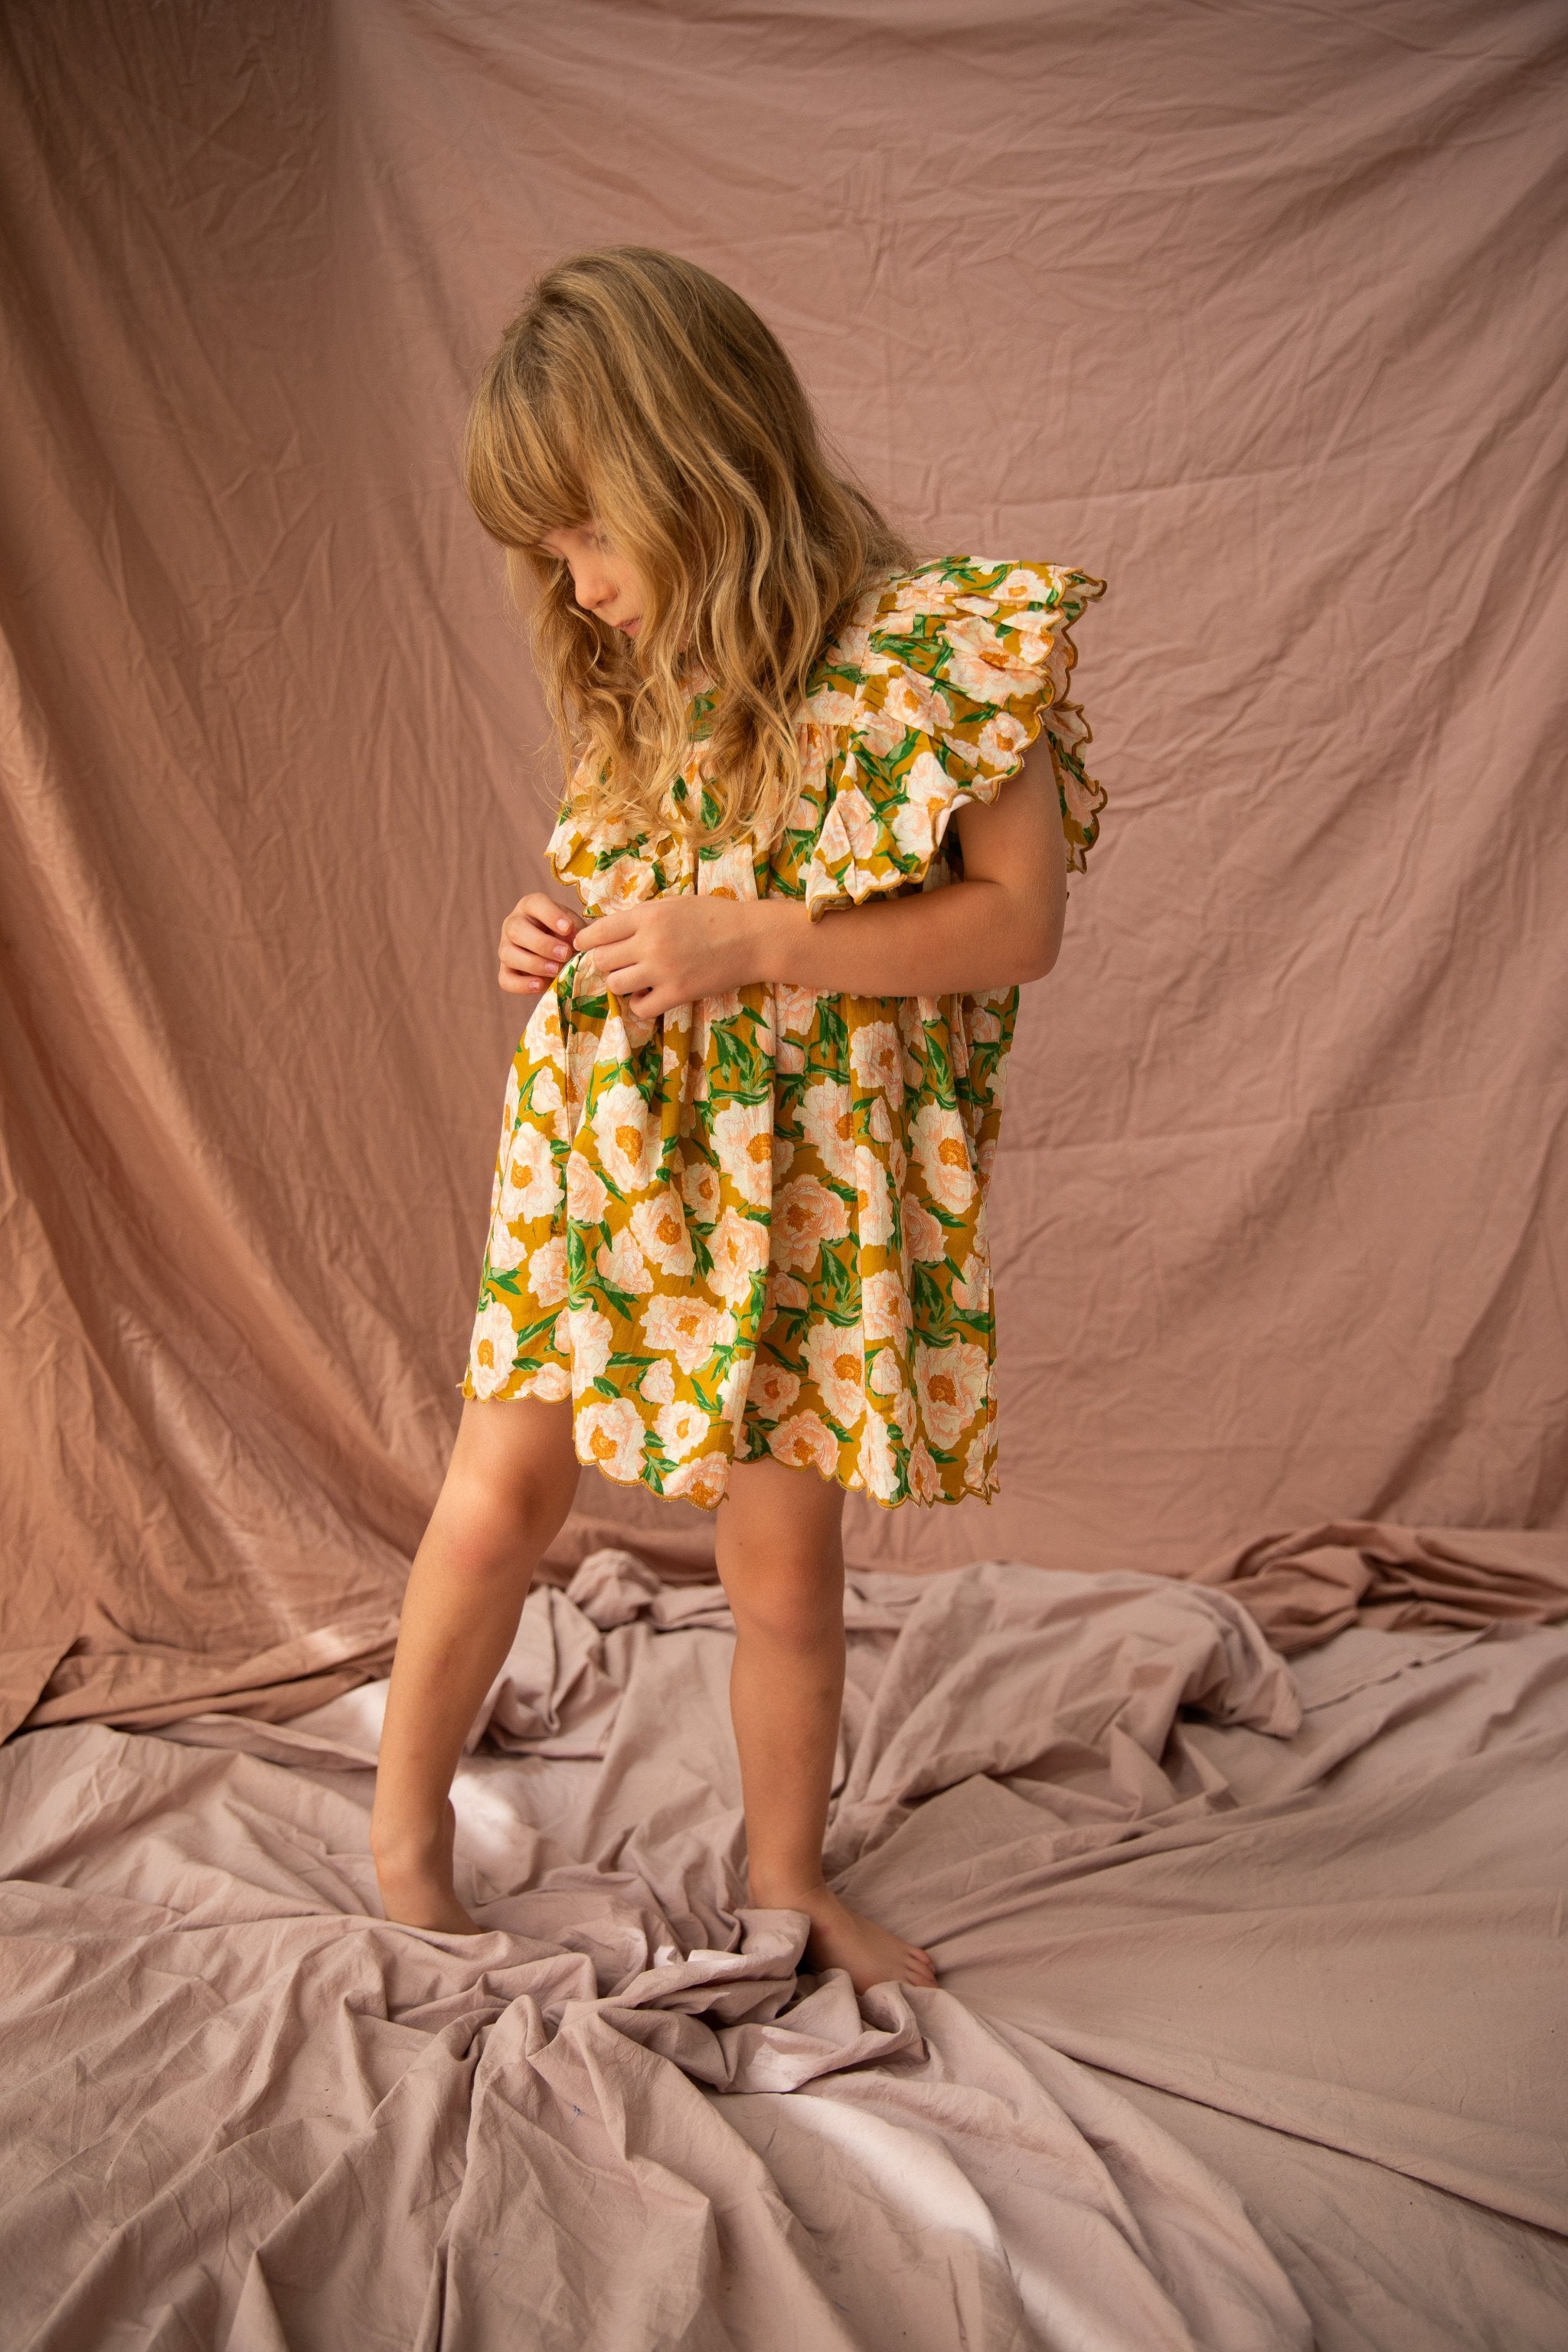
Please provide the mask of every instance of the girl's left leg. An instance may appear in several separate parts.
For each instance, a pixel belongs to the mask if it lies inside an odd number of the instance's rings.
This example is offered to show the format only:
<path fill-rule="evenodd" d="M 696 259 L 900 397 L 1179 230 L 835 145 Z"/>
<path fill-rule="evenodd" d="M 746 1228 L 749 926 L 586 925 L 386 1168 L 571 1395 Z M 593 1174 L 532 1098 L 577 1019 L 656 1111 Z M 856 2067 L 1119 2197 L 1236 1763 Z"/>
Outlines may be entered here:
<path fill-rule="evenodd" d="M 937 1977 L 929 1954 L 847 1908 L 825 1885 L 821 1855 L 844 1682 L 843 1562 L 839 1531 L 844 1490 L 807 1471 L 768 1459 L 733 1466 L 716 1527 L 718 1567 L 737 1625 L 731 1696 L 745 1812 L 751 1901 L 757 1906 L 801 1909 L 811 1918 L 810 1956 L 815 1968 L 843 1967 L 858 1991 L 889 1979 L 930 1987 Z"/>

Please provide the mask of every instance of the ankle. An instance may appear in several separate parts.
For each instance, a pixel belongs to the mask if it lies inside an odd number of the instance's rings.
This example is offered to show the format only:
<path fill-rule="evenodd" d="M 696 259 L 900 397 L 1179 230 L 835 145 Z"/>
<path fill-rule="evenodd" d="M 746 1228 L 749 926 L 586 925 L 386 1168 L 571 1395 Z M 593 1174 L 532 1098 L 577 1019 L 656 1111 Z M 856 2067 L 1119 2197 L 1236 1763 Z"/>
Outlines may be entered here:
<path fill-rule="evenodd" d="M 752 1908 L 808 1909 L 828 1891 L 819 1865 L 814 1870 L 753 1870 L 748 1873 L 748 1900 Z"/>
<path fill-rule="evenodd" d="M 449 1864 L 454 1823 L 449 1801 L 437 1815 L 427 1817 L 372 1817 L 369 1840 L 372 1856 L 378 1871 L 423 1871 Z"/>

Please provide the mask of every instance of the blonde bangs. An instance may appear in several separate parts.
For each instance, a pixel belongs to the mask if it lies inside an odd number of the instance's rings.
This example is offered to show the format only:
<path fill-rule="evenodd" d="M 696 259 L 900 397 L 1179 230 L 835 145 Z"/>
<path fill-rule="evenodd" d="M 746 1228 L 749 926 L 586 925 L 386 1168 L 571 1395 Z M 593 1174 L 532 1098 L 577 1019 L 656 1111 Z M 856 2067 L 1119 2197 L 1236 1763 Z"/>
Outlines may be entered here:
<path fill-rule="evenodd" d="M 699 683 L 713 698 L 702 772 L 710 807 L 689 811 L 687 830 L 710 842 L 746 833 L 767 848 L 783 834 L 800 786 L 797 725 L 810 672 L 865 585 L 913 560 L 863 491 L 829 464 L 804 388 L 772 332 L 734 291 L 694 265 L 647 247 L 617 247 L 574 257 L 541 278 L 486 369 L 470 411 L 464 447 L 464 486 L 482 525 L 506 550 L 512 593 L 524 614 L 579 817 L 643 830 L 668 821 L 665 793 L 689 760 L 691 698 Z M 641 632 L 633 644 L 575 604 L 568 566 L 542 547 L 543 537 L 594 519 L 637 569 L 646 589 Z"/>

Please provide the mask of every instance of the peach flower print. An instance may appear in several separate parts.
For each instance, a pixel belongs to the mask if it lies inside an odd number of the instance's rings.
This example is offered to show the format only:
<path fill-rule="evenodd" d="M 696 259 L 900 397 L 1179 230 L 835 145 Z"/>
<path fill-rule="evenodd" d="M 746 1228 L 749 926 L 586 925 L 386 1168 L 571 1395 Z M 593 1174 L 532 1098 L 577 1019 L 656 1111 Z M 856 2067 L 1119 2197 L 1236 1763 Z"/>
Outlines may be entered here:
<path fill-rule="evenodd" d="M 800 1392 L 801 1381 L 797 1375 L 774 1362 L 759 1359 L 753 1370 L 750 1391 L 750 1401 L 765 1419 L 776 1419 L 788 1411 Z"/>
<path fill-rule="evenodd" d="M 654 1280 L 632 1232 L 623 1229 L 611 1245 L 600 1244 L 595 1263 L 603 1280 L 615 1289 L 635 1295 L 645 1295 L 654 1287 Z"/>
<path fill-rule="evenodd" d="M 873 1413 L 867 1418 L 857 1455 L 857 1471 L 865 1490 L 880 1502 L 890 1503 L 897 1490 L 899 1481 L 896 1457 L 890 1435 L 885 1423 Z"/>
<path fill-rule="evenodd" d="M 582 1154 L 574 1150 L 568 1155 L 566 1176 L 566 1197 L 568 1215 L 575 1223 L 593 1225 L 603 1222 L 610 1199 L 607 1189 Z"/>
<path fill-rule="evenodd" d="M 510 1272 L 521 1265 L 527 1255 L 526 1243 L 498 1215 L 493 1215 L 487 1250 L 488 1265 L 494 1272 Z"/>
<path fill-rule="evenodd" d="M 654 1428 L 666 1452 L 676 1461 L 684 1460 L 698 1449 L 709 1434 L 710 1425 L 708 1415 L 692 1402 L 672 1402 L 662 1408 L 655 1417 Z"/>
<path fill-rule="evenodd" d="M 838 1442 L 818 1414 L 807 1409 L 784 1420 L 767 1433 L 770 1449 L 777 1459 L 794 1466 L 814 1467 L 827 1477 L 837 1475 Z"/>
<path fill-rule="evenodd" d="M 879 1089 L 885 1097 L 888 1107 L 896 1113 L 901 1108 L 905 1090 L 903 1053 L 896 1027 L 890 1022 L 875 1020 L 857 1025 L 850 1033 L 851 1069 L 859 1087 L 866 1090 Z"/>
<path fill-rule="evenodd" d="M 912 1321 L 910 1297 L 897 1269 L 887 1268 L 864 1276 L 862 1283 L 862 1322 L 868 1340 L 902 1340 Z"/>
<path fill-rule="evenodd" d="M 713 1267 L 707 1279 L 713 1293 L 731 1307 L 739 1307 L 747 1300 L 754 1276 L 767 1265 L 769 1255 L 769 1229 L 764 1223 L 742 1215 L 733 1207 L 725 1209 L 710 1241 Z"/>
<path fill-rule="evenodd" d="M 915 1381 L 923 1420 L 937 1445 L 950 1450 L 984 1406 L 988 1382 L 988 1361 L 985 1350 L 969 1341 L 954 1341 L 937 1349 L 917 1340 L 915 1348 Z"/>
<path fill-rule="evenodd" d="M 620 1080 L 605 1089 L 595 1105 L 591 1118 L 604 1171 L 623 1193 L 642 1190 L 653 1181 L 660 1134 L 637 1087 Z"/>
<path fill-rule="evenodd" d="M 846 1202 L 814 1176 L 805 1174 L 789 1180 L 775 1198 L 773 1213 L 773 1259 L 778 1266 L 806 1271 L 816 1262 L 822 1242 L 843 1238 L 848 1231 Z"/>
<path fill-rule="evenodd" d="M 476 1317 L 470 1346 L 470 1376 L 477 1396 L 487 1399 L 495 1395 L 511 1375 L 517 1338 L 510 1314 L 500 1299 L 491 1299 Z"/>
<path fill-rule="evenodd" d="M 858 1237 L 863 1247 L 880 1248 L 889 1246 L 892 1237 L 892 1215 L 891 1196 L 885 1168 L 874 1150 L 861 1143 L 855 1150 L 854 1171 L 858 1202 L 857 1219 Z"/>
<path fill-rule="evenodd" d="M 714 1507 L 722 1497 L 728 1482 L 728 1463 L 722 1455 L 710 1453 L 677 1466 L 663 1482 L 663 1492 L 668 1497 L 687 1499 L 700 1507 Z"/>
<path fill-rule="evenodd" d="M 559 1202 L 562 1190 L 550 1138 L 538 1129 L 521 1124 L 512 1133 L 503 1166 L 499 1210 L 505 1220 L 531 1222 L 551 1215 Z"/>
<path fill-rule="evenodd" d="M 938 1220 L 929 1213 L 921 1201 L 913 1194 L 905 1194 L 902 1201 L 902 1219 L 904 1237 L 911 1258 L 925 1263 L 938 1262 L 945 1256 L 947 1244 L 946 1232 Z"/>
<path fill-rule="evenodd" d="M 718 1342 L 724 1321 L 718 1309 L 700 1298 L 684 1293 L 655 1294 L 641 1310 L 640 1322 L 646 1344 L 651 1353 L 672 1355 L 681 1371 L 689 1376 L 705 1364 Z"/>
<path fill-rule="evenodd" d="M 812 1325 L 807 1333 L 805 1349 L 808 1371 L 835 1423 L 847 1430 L 854 1428 L 865 1408 L 863 1344 L 858 1328 L 824 1322 Z"/>
<path fill-rule="evenodd" d="M 911 1494 L 921 1503 L 935 1502 L 942 1492 L 940 1474 L 928 1449 L 922 1441 L 917 1440 L 909 1452 L 909 1478 Z"/>
<path fill-rule="evenodd" d="M 628 1398 L 597 1399 L 577 1408 L 573 1424 L 578 1459 L 595 1464 L 611 1478 L 625 1484 L 638 1478 L 644 1453 L 645 1426 L 636 1406 Z"/>
<path fill-rule="evenodd" d="M 568 1288 L 565 1238 L 557 1235 L 534 1252 L 530 1262 L 528 1287 L 545 1307 L 561 1304 L 566 1297 Z"/>
<path fill-rule="evenodd" d="M 852 1099 L 847 1085 L 823 1078 L 807 1085 L 800 1105 L 799 1118 L 805 1141 L 816 1150 L 830 1175 L 846 1183 L 854 1180 L 856 1162 Z"/>
<path fill-rule="evenodd" d="M 912 1138 L 914 1152 L 931 1192 L 945 1209 L 955 1213 L 967 1210 L 978 1188 L 971 1161 L 967 1135 L 958 1112 L 928 1101 L 915 1114 Z"/>
<path fill-rule="evenodd" d="M 765 1206 L 771 1199 L 773 1185 L 773 1119 L 770 1102 L 752 1104 L 728 1103 L 715 1114 L 711 1125 L 710 1140 L 720 1167 L 743 1200 L 753 1205 Z"/>
<path fill-rule="evenodd" d="M 669 1186 L 650 1199 L 637 1202 L 631 1212 L 630 1229 L 646 1255 L 662 1275 L 684 1277 L 692 1271 L 694 1256 L 679 1198 Z"/>
<path fill-rule="evenodd" d="M 607 1318 L 595 1309 L 585 1306 L 569 1309 L 563 1318 L 568 1326 L 574 1394 L 580 1397 L 606 1369 L 613 1339 L 613 1328 Z"/>
<path fill-rule="evenodd" d="M 721 1187 L 718 1171 L 704 1160 L 693 1159 L 687 1166 L 681 1179 L 681 1190 L 686 1204 L 700 1223 L 710 1224 L 718 1218 L 721 1202 Z"/>

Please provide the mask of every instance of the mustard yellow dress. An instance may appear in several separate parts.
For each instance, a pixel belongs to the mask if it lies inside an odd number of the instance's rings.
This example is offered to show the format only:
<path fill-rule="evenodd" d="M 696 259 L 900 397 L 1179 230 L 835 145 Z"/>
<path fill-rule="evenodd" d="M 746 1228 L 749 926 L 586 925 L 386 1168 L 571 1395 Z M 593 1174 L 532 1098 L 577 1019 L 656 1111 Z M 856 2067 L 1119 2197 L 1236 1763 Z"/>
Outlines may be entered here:
<path fill-rule="evenodd" d="M 984 1213 L 1018 992 L 874 1000 L 758 983 L 646 1020 L 607 990 L 587 953 L 575 955 L 542 995 L 514 1057 L 506 1094 L 485 1261 L 462 1394 L 468 1399 L 573 1398 L 576 1453 L 613 1479 L 712 1508 L 723 1498 L 731 1463 L 772 1455 L 891 1505 L 951 1502 L 996 1492 L 993 1294 Z M 815 671 L 799 727 L 804 782 L 786 836 L 769 857 L 745 840 L 695 851 L 675 829 L 590 834 L 565 806 L 547 854 L 592 916 L 664 892 L 803 898 L 810 915 L 946 883 L 955 871 L 954 809 L 994 798 L 1043 727 L 1053 754 L 1070 866 L 1082 871 L 1106 796 L 1081 764 L 1089 729 L 1068 698 L 1073 625 L 1104 583 L 1041 562 L 928 562 L 871 586 Z M 711 695 L 692 700 L 690 753 L 664 813 L 701 803 Z"/>

